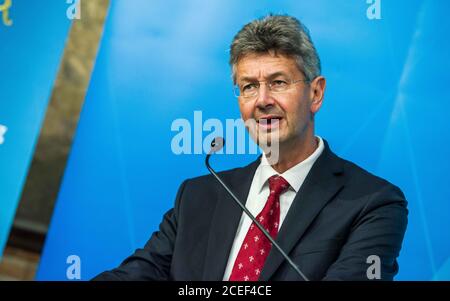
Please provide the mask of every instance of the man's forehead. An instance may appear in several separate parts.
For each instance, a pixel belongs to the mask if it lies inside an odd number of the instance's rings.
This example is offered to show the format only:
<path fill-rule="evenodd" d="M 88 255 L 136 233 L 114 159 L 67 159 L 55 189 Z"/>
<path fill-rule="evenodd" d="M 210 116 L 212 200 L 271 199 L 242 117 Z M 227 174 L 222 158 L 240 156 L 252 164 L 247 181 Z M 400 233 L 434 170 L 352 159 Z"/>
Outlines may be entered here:
<path fill-rule="evenodd" d="M 297 66 L 296 62 L 294 58 L 279 54 L 266 53 L 264 54 L 249 54 L 241 58 L 238 62 L 236 66 L 236 71 L 237 79 L 247 78 L 264 77 L 269 77 L 275 75 L 289 75 L 297 70 Z"/>

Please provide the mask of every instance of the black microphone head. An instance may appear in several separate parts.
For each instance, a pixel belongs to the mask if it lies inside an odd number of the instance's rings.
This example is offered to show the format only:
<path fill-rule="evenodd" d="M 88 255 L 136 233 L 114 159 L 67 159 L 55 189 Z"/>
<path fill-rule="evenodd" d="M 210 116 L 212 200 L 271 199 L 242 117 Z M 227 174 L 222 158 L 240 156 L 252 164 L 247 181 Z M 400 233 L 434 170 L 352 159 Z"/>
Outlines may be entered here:
<path fill-rule="evenodd" d="M 224 147 L 225 141 L 223 137 L 216 137 L 212 140 L 211 144 L 211 148 L 210 153 L 214 153 L 220 150 Z"/>

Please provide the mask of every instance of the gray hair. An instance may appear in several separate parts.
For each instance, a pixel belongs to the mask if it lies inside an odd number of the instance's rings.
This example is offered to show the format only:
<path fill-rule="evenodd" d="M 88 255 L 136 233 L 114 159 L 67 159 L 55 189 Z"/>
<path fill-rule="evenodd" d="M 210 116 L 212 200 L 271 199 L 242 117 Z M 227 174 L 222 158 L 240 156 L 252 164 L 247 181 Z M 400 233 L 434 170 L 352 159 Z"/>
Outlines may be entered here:
<path fill-rule="evenodd" d="M 237 33 L 233 39 L 230 50 L 230 58 L 229 63 L 232 68 L 232 73 L 233 81 L 236 82 L 235 73 L 236 65 L 240 59 L 249 54 L 257 53 L 258 54 L 267 53 L 270 51 L 294 58 L 300 71 L 304 74 L 305 78 L 309 82 L 321 74 L 321 68 L 320 59 L 310 36 L 309 31 L 299 20 L 293 17 L 285 15 L 269 15 L 259 19 L 255 20 L 247 24 Z"/>

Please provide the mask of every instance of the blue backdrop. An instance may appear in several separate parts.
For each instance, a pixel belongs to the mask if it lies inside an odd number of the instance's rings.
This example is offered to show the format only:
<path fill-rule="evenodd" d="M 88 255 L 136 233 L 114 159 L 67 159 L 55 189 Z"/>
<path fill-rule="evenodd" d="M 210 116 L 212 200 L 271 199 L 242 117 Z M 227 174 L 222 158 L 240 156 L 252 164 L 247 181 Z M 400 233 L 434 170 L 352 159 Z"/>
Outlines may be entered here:
<path fill-rule="evenodd" d="M 103 39 L 43 254 L 37 279 L 66 279 L 66 260 L 69 255 L 77 255 L 81 260 L 81 279 L 87 279 L 104 270 L 116 266 L 136 248 L 142 247 L 161 220 L 162 214 L 171 207 L 178 187 L 183 179 L 208 173 L 203 164 L 204 154 L 174 154 L 170 144 L 178 132 L 171 130 L 173 121 L 183 117 L 191 122 L 191 131 L 206 137 L 210 132 L 194 124 L 194 111 L 201 111 L 203 120 L 216 118 L 222 121 L 240 118 L 237 103 L 232 93 L 228 57 L 229 44 L 235 34 L 245 23 L 269 13 L 287 13 L 298 17 L 309 27 L 323 64 L 323 73 L 328 81 L 324 104 L 317 118 L 317 133 L 328 140 L 333 150 L 340 155 L 389 180 L 402 188 L 409 202 L 409 224 L 400 258 L 400 270 L 397 280 L 450 279 L 450 190 L 447 173 L 450 168 L 449 110 L 450 106 L 448 89 L 450 63 L 449 20 L 447 16 L 450 6 L 448 1 L 424 0 L 381 1 L 381 19 L 369 20 L 366 12 L 370 5 L 365 0 L 271 1 L 171 1 L 121 0 L 112 1 Z M 218 170 L 244 165 L 257 156 L 256 155 L 221 155 L 213 158 Z"/>
<path fill-rule="evenodd" d="M 37 139 L 45 113 L 56 75 L 70 24 L 66 16 L 67 4 L 63 1 L 46 0 L 41 1 L 13 0 L 8 12 L 11 25 L 7 27 L 3 22 L 3 15 L 0 11 L 0 258 L 7 239 Z M 0 5 L 7 2 L 2 0 Z"/>

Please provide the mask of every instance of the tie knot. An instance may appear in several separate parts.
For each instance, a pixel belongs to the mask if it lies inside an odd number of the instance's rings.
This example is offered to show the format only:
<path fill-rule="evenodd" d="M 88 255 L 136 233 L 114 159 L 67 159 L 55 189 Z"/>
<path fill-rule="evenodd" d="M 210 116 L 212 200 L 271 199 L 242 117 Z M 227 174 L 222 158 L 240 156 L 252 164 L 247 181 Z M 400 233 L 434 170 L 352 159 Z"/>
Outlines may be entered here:
<path fill-rule="evenodd" d="M 269 178 L 269 183 L 270 193 L 272 194 L 279 195 L 286 191 L 288 189 L 289 185 L 289 184 L 283 177 L 278 175 L 275 175 Z"/>

